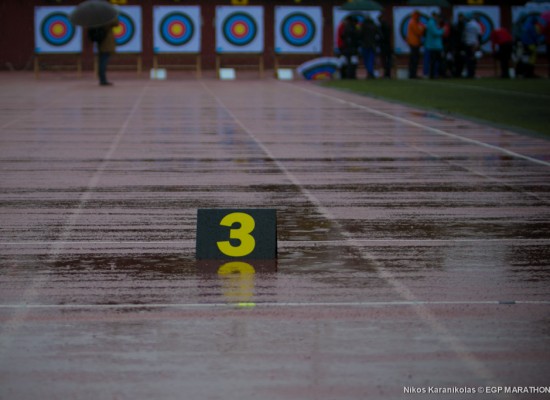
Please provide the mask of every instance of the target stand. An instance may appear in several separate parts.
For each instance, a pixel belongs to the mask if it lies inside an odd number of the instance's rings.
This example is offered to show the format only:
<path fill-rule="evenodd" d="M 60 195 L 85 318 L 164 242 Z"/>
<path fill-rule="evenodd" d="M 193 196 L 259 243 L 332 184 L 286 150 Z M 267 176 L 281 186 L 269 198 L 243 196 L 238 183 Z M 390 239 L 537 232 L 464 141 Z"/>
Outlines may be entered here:
<path fill-rule="evenodd" d="M 34 71 L 35 79 L 38 79 L 40 75 L 41 61 L 50 59 L 56 62 L 60 59 L 68 60 L 73 59 L 75 63 L 49 64 L 53 70 L 76 70 L 79 79 L 82 75 L 82 53 L 34 53 Z"/>
<path fill-rule="evenodd" d="M 197 80 L 202 77 L 202 59 L 200 53 L 159 53 L 153 55 L 153 67 L 155 70 L 159 68 L 173 69 L 184 70 L 195 70 Z M 177 59 L 177 62 L 168 64 L 160 63 L 161 56 L 163 60 Z M 187 63 L 182 63 L 186 60 L 190 60 L 193 62 Z"/>
<path fill-rule="evenodd" d="M 248 53 L 216 53 L 216 71 L 218 78 L 220 75 L 220 69 L 223 68 L 257 69 L 260 78 L 264 78 L 264 62 L 263 53 L 258 54 Z M 242 59 L 251 60 L 256 59 L 258 63 L 252 64 L 243 64 L 241 63 L 237 64 L 233 63 L 234 59 Z M 231 62 L 229 63 L 223 62 L 229 59 Z"/>
<path fill-rule="evenodd" d="M 139 77 L 142 73 L 143 65 L 141 53 L 114 53 L 109 64 L 109 69 L 127 70 L 131 70 L 136 68 L 136 73 Z M 114 64 L 112 62 L 112 60 L 128 60 L 132 61 L 135 56 L 135 68 L 134 66 L 134 62 L 121 64 L 122 63 Z M 98 71 L 98 57 L 97 52 L 94 57 L 94 74 L 97 75 Z"/>

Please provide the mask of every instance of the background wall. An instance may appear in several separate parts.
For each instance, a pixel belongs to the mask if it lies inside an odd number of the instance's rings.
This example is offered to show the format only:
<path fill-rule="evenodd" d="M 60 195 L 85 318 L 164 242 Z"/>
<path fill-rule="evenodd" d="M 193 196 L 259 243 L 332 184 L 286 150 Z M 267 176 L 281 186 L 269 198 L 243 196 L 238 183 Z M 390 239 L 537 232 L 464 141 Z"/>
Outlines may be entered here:
<path fill-rule="evenodd" d="M 34 6 L 61 5 L 78 5 L 83 0 L 0 0 L 0 69 L 31 69 L 34 53 Z M 153 62 L 152 26 L 153 22 L 152 11 L 154 5 L 200 5 L 202 9 L 202 56 L 204 69 L 212 69 L 215 65 L 215 36 L 214 23 L 215 9 L 217 5 L 231 5 L 231 0 L 180 0 L 127 0 L 126 5 L 138 5 L 142 6 L 143 50 L 143 65 L 145 69 L 150 68 Z M 273 65 L 274 45 L 274 7 L 280 5 L 321 5 L 323 12 L 323 55 L 331 55 L 333 51 L 333 7 L 342 5 L 346 0 L 249 0 L 248 5 L 264 5 L 265 39 L 264 59 L 267 69 Z M 483 0 L 484 5 L 500 5 L 502 25 L 511 28 L 511 5 L 524 5 L 524 0 L 501 1 Z M 91 69 L 93 65 L 93 57 L 92 44 L 85 38 L 83 52 L 83 63 L 85 69 Z M 384 13 L 391 22 L 392 13 L 392 6 L 406 5 L 406 1 L 386 1 L 382 0 L 378 2 L 385 6 Z M 452 1 L 453 5 L 468 5 L 468 0 L 463 1 Z M 452 9 L 444 9 L 443 13 L 450 17 Z M 63 56 L 54 62 L 64 63 Z M 304 60 L 312 57 L 305 55 Z M 300 61 L 298 56 L 294 61 Z"/>

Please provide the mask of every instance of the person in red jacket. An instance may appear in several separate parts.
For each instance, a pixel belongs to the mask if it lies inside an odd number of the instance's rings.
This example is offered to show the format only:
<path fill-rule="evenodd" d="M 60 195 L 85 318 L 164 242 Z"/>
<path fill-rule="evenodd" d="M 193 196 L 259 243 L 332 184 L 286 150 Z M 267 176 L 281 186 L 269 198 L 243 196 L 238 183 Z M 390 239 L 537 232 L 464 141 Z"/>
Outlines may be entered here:
<path fill-rule="evenodd" d="M 513 37 L 506 29 L 501 27 L 492 31 L 490 38 L 491 38 L 493 55 L 499 62 L 500 66 L 501 78 L 510 78 L 509 72 L 509 68 L 510 60 L 512 55 L 513 47 Z"/>

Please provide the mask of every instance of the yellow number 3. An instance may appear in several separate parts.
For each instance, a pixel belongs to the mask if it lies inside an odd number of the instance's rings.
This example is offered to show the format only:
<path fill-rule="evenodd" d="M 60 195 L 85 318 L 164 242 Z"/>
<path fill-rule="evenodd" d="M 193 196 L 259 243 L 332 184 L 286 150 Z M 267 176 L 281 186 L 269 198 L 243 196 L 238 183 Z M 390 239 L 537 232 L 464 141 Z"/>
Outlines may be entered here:
<path fill-rule="evenodd" d="M 234 228 L 230 229 L 230 238 L 239 240 L 240 244 L 237 246 L 233 246 L 230 241 L 223 241 L 217 242 L 217 246 L 222 253 L 228 256 L 235 257 L 243 257 L 253 252 L 256 244 L 254 237 L 249 234 L 255 229 L 255 220 L 249 215 L 244 213 L 236 212 L 227 215 L 221 220 L 220 225 L 222 226 L 231 227 L 236 223 L 240 224 L 240 228 Z"/>

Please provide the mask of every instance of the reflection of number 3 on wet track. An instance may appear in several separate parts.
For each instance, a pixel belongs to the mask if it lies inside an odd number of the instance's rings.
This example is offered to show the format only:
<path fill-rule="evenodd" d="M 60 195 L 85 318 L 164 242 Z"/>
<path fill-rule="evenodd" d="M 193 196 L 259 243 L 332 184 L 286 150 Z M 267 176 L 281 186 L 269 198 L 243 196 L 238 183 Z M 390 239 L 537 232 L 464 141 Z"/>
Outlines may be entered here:
<path fill-rule="evenodd" d="M 272 209 L 199 209 L 197 215 L 196 257 L 200 260 L 233 259 L 242 258 L 260 260 L 272 260 L 277 258 L 277 248 L 276 211 Z"/>

